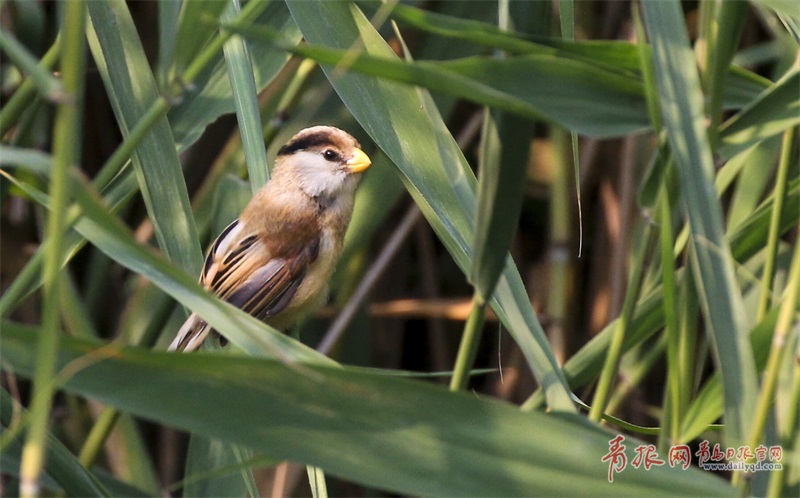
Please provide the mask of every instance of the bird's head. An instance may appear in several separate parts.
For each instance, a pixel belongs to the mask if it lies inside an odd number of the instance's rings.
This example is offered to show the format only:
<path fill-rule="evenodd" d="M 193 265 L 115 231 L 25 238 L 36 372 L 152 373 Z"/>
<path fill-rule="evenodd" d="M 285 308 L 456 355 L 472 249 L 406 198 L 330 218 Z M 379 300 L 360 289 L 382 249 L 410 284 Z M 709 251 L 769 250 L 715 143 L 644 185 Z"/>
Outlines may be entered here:
<path fill-rule="evenodd" d="M 315 126 L 301 131 L 291 138 L 277 153 L 275 174 L 287 174 L 293 176 L 305 193 L 313 197 L 334 197 L 344 192 L 353 192 L 357 184 L 361 173 L 370 166 L 371 160 L 361 149 L 359 143 L 349 134 L 337 128 L 328 126 Z"/>

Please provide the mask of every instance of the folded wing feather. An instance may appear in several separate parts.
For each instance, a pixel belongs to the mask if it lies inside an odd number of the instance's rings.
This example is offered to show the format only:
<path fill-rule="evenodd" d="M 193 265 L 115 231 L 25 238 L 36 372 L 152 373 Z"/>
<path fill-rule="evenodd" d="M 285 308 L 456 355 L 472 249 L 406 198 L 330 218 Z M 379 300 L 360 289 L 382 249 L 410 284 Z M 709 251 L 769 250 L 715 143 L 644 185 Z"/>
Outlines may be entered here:
<path fill-rule="evenodd" d="M 200 283 L 226 301 L 263 320 L 276 315 L 285 309 L 295 295 L 305 275 L 307 267 L 316 259 L 318 252 L 318 242 L 306 246 L 296 254 L 289 257 L 274 258 L 257 235 L 249 233 L 243 223 L 237 219 L 223 231 L 214 243 L 206 259 Z M 197 349 L 213 330 L 205 321 L 193 312 L 183 325 L 168 349 L 190 351 Z"/>

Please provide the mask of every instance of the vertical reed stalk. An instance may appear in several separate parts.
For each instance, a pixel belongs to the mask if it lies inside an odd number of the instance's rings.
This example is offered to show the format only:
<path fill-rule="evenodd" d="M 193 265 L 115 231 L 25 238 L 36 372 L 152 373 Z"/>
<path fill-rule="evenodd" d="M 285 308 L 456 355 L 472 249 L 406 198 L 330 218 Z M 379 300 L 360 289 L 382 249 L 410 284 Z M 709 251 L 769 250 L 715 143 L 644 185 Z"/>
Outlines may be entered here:
<path fill-rule="evenodd" d="M 57 109 L 53 133 L 53 170 L 51 174 L 49 191 L 52 209 L 48 213 L 45 236 L 49 243 L 43 264 L 42 332 L 38 340 L 32 399 L 30 409 L 30 423 L 22 455 L 20 471 L 20 495 L 24 497 L 34 497 L 39 495 L 39 480 L 44 466 L 49 422 L 54 386 L 59 338 L 59 324 L 58 315 L 59 305 L 61 253 L 68 196 L 68 170 L 79 162 L 81 147 L 81 123 L 84 82 L 85 48 L 84 24 L 86 15 L 83 1 L 76 0 L 65 4 L 62 26 L 63 48 L 61 63 L 64 90 L 68 97 Z"/>

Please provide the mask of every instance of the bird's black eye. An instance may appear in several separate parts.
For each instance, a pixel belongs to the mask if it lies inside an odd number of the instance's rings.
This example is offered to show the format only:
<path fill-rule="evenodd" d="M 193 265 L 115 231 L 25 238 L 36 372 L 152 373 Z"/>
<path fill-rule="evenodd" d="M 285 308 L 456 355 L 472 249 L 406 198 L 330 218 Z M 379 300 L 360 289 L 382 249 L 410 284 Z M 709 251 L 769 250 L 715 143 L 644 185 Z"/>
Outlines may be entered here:
<path fill-rule="evenodd" d="M 326 160 L 331 161 L 335 161 L 339 159 L 340 157 L 338 153 L 333 150 L 329 149 L 328 149 L 324 151 L 323 152 L 323 156 Z"/>

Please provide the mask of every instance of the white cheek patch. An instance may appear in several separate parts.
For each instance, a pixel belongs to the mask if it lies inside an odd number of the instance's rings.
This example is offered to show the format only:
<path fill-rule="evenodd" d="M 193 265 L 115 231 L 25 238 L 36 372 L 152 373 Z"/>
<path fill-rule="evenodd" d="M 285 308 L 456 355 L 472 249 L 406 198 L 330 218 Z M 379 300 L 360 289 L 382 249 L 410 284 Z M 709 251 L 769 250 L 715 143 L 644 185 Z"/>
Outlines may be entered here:
<path fill-rule="evenodd" d="M 346 179 L 347 173 L 342 170 L 337 168 L 337 165 L 325 159 L 321 154 L 307 151 L 301 151 L 296 154 L 292 161 L 295 162 L 297 174 L 304 192 L 310 196 L 315 197 L 322 195 L 327 196 L 331 196 L 337 192 L 342 186 Z"/>

